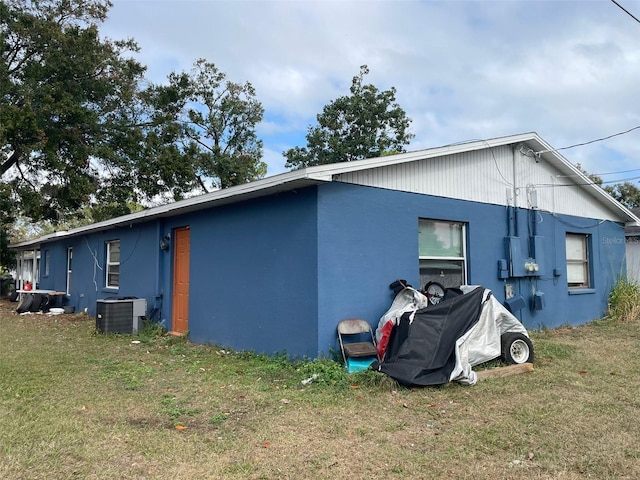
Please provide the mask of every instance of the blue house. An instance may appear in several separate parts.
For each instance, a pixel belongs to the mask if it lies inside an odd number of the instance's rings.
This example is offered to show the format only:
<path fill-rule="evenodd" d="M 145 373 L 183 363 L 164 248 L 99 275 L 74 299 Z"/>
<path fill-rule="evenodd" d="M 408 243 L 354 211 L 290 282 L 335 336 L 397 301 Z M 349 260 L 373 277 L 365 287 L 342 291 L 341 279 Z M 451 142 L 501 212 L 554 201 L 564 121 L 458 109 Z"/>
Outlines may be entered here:
<path fill-rule="evenodd" d="M 375 327 L 393 299 L 389 286 L 395 279 L 405 279 L 416 288 L 434 280 L 447 287 L 475 283 L 487 287 L 530 329 L 585 323 L 606 313 L 608 294 L 616 279 L 625 272 L 625 225 L 634 225 L 640 220 L 589 179 L 534 132 L 377 158 L 307 168 L 13 245 L 19 254 L 38 259 L 36 273 L 39 289 L 67 292 L 67 303 L 94 316 L 98 300 L 110 297 L 135 297 L 146 300 L 147 316 L 163 322 L 171 331 L 188 332 L 190 341 L 266 353 L 285 352 L 291 355 L 315 357 L 336 349 L 336 325 L 341 318 L 365 317 Z"/>

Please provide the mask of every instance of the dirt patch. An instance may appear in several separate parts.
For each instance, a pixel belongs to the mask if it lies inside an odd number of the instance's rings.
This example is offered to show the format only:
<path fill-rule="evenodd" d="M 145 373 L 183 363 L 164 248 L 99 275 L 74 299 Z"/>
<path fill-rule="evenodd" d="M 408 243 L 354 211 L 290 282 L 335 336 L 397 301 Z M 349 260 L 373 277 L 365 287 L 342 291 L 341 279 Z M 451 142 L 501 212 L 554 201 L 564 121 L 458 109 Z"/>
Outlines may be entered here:
<path fill-rule="evenodd" d="M 18 305 L 18 302 L 11 302 L 6 299 L 0 299 L 0 318 L 4 318 L 6 316 L 12 315 L 16 315 L 16 309 Z"/>

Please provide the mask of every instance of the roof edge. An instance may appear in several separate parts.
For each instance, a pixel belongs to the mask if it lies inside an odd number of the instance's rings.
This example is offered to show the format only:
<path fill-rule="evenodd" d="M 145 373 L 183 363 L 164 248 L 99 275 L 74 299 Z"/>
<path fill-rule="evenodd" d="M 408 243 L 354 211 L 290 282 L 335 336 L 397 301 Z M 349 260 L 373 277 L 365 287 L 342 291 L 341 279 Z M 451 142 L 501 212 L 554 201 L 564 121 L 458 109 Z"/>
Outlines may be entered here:
<path fill-rule="evenodd" d="M 549 161 L 556 161 L 584 181 L 582 188 L 619 215 L 621 220 L 628 224 L 640 224 L 640 218 L 607 193 L 604 189 L 592 182 L 586 175 L 560 154 L 535 132 L 519 134 L 489 139 L 473 140 L 426 149 L 392 155 L 332 164 L 314 166 L 279 174 L 252 182 L 216 191 L 118 217 L 65 231 L 56 232 L 34 239 L 14 243 L 8 246 L 14 249 L 26 249 L 57 238 L 70 237 L 86 233 L 103 230 L 116 226 L 130 224 L 205 208 L 224 202 L 229 203 L 274 193 L 331 181 L 339 174 L 393 165 L 424 159 L 521 143 L 535 144 L 537 151 Z"/>
<path fill-rule="evenodd" d="M 37 245 L 44 242 L 63 237 L 70 237 L 86 233 L 103 230 L 114 226 L 123 225 L 154 219 L 169 214 L 173 215 L 185 210 L 204 208 L 208 205 L 213 205 L 220 201 L 234 197 L 238 197 L 238 202 L 246 195 L 264 190 L 266 196 L 271 189 L 301 181 L 310 185 L 332 180 L 330 175 L 324 175 L 320 172 L 313 173 L 307 168 L 275 175 L 252 182 L 215 191 L 209 193 L 146 209 L 136 212 L 64 231 L 59 231 L 36 238 L 10 244 L 8 248 L 19 249 Z"/>

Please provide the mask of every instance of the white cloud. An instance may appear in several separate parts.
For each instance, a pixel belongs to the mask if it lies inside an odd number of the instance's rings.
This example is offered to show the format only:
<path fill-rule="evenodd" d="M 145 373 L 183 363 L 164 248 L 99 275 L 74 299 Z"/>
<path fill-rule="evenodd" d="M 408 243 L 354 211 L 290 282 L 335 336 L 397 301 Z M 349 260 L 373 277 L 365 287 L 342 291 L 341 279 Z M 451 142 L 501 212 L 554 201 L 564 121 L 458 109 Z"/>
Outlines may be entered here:
<path fill-rule="evenodd" d="M 265 121 L 259 129 L 270 174 L 285 170 L 281 152 L 295 145 L 304 146 L 304 134 L 323 106 L 337 97 L 348 94 L 352 79 L 363 63 L 372 71 L 366 80 L 382 90 L 395 86 L 398 101 L 413 120 L 411 150 L 467 140 L 535 131 L 557 148 L 591 140 L 640 125 L 637 82 L 640 77 L 640 25 L 610 2 L 504 1 L 371 1 L 276 0 L 252 1 L 116 0 L 102 32 L 113 38 L 134 37 L 142 49 L 139 59 L 149 67 L 149 79 L 161 82 L 171 70 L 188 70 L 197 57 L 211 61 L 233 81 L 252 83 L 266 110 Z M 607 142 L 563 151 L 564 156 L 590 170 L 639 168 L 640 130 Z M 627 0 L 624 7 L 640 16 L 640 2 Z"/>

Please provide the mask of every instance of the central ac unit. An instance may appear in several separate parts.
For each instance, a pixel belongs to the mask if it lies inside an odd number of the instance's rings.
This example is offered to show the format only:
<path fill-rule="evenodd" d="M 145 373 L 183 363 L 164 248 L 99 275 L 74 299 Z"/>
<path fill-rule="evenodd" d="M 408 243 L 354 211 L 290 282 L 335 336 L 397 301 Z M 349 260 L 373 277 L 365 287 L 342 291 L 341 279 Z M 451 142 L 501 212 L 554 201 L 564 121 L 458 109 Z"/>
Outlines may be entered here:
<path fill-rule="evenodd" d="M 142 328 L 143 320 L 146 315 L 146 300 L 134 298 L 118 298 L 114 299 L 107 299 L 97 300 L 96 311 L 96 329 L 103 333 L 121 333 L 128 334 L 137 333 Z"/>

